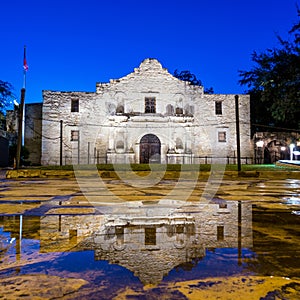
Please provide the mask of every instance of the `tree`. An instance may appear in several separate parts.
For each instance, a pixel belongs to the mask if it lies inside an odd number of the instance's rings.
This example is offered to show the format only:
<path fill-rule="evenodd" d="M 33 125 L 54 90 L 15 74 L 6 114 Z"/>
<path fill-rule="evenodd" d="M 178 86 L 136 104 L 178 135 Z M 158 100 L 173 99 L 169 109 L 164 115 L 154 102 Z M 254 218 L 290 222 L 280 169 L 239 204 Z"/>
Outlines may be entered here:
<path fill-rule="evenodd" d="M 195 75 L 190 72 L 191 71 L 185 70 L 180 72 L 176 69 L 174 72 L 174 77 L 178 78 L 179 79 L 184 81 L 188 81 L 191 85 L 200 86 L 202 86 L 202 81 L 198 79 L 197 78 Z M 207 89 L 204 89 L 204 93 L 209 94 L 213 94 L 213 92 L 214 92 L 212 87 L 211 87 Z"/>
<path fill-rule="evenodd" d="M 239 71 L 241 79 L 239 81 L 240 85 L 245 85 L 250 89 L 246 92 L 250 94 L 251 120 L 253 125 L 258 124 L 277 127 L 295 129 L 300 129 L 300 21 L 289 30 L 292 42 L 283 40 L 281 37 L 277 36 L 279 43 L 279 47 L 268 49 L 262 53 L 253 52 L 252 56 L 252 60 L 255 64 L 250 71 Z M 297 7 L 298 16 L 300 17 L 300 9 Z"/>
<path fill-rule="evenodd" d="M 5 110 L 9 104 L 10 98 L 12 96 L 13 96 L 12 92 L 13 88 L 11 84 L 7 82 L 0 80 L 0 113 L 4 114 Z"/>

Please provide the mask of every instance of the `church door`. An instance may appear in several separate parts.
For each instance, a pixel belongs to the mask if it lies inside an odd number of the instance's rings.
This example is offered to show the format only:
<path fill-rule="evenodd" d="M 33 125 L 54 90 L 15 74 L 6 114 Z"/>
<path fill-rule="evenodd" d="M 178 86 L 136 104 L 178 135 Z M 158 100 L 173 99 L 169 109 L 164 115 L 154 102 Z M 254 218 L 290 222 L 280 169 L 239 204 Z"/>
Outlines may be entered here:
<path fill-rule="evenodd" d="M 140 142 L 140 163 L 148 164 L 149 163 L 160 163 L 161 145 L 160 141 L 158 137 L 152 134 L 148 134 L 144 136 L 143 136 Z"/>

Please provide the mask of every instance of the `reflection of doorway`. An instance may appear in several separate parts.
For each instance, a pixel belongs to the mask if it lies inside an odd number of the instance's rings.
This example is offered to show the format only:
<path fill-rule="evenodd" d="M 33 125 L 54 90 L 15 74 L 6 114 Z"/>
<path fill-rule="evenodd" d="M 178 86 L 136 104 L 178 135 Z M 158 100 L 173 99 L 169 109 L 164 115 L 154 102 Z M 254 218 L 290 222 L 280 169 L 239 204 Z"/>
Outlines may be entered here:
<path fill-rule="evenodd" d="M 144 164 L 153 163 L 160 163 L 161 145 L 159 138 L 155 135 L 151 134 L 146 134 L 148 135 L 143 136 L 140 142 L 140 163 L 146 163 Z"/>
<path fill-rule="evenodd" d="M 279 140 L 271 140 L 267 145 L 264 150 L 264 164 L 272 164 L 281 159 L 285 159 L 284 157 L 288 158 L 288 154 L 286 150 L 287 150 L 286 144 L 283 143 Z M 284 150 L 282 150 L 282 147 L 284 147 Z"/>

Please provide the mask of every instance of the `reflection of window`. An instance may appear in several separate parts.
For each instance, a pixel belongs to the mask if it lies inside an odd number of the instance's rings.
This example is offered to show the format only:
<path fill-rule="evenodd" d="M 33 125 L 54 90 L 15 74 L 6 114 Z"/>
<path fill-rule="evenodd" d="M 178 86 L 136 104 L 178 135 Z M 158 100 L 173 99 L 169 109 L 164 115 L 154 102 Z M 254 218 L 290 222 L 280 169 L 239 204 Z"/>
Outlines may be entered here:
<path fill-rule="evenodd" d="M 156 113 L 156 101 L 155 97 L 146 97 L 145 100 L 145 113 Z"/>
<path fill-rule="evenodd" d="M 69 232 L 69 240 L 73 242 L 76 242 L 77 238 L 77 230 L 75 229 L 70 229 Z"/>
<path fill-rule="evenodd" d="M 179 234 L 180 234 L 184 233 L 184 226 L 182 225 L 177 225 L 176 228 L 176 233 Z"/>
<path fill-rule="evenodd" d="M 77 130 L 72 130 L 71 133 L 71 141 L 78 141 L 79 139 L 79 131 Z"/>
<path fill-rule="evenodd" d="M 119 245 L 123 245 L 124 243 L 124 227 L 120 226 L 118 226 L 115 228 L 115 232 L 117 239 L 117 244 Z"/>
<path fill-rule="evenodd" d="M 225 203 L 219 203 L 219 208 L 227 208 L 227 204 Z"/>
<path fill-rule="evenodd" d="M 218 142 L 226 142 L 226 132 L 224 131 L 220 132 L 218 132 Z"/>
<path fill-rule="evenodd" d="M 124 235 L 124 227 L 119 226 L 115 228 L 115 234 L 118 236 L 116 237 L 120 237 Z"/>
<path fill-rule="evenodd" d="M 224 239 L 224 226 L 217 226 L 217 240 L 219 241 L 223 241 Z"/>
<path fill-rule="evenodd" d="M 217 115 L 221 115 L 222 113 L 222 102 L 220 101 L 216 101 L 215 104 L 215 114 Z"/>
<path fill-rule="evenodd" d="M 154 227 L 149 227 L 145 228 L 145 245 L 156 245 L 156 228 Z"/>
<path fill-rule="evenodd" d="M 79 112 L 79 100 L 77 99 L 71 99 L 71 112 Z"/>

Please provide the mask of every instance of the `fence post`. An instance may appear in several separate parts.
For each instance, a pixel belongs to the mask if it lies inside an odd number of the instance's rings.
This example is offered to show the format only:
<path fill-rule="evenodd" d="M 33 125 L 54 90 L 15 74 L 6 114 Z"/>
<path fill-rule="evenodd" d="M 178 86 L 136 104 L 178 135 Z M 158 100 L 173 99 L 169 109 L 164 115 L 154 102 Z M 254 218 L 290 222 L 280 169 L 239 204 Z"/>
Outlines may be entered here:
<path fill-rule="evenodd" d="M 80 132 L 78 132 L 78 166 L 80 163 Z"/>
<path fill-rule="evenodd" d="M 90 164 L 90 142 L 88 142 L 88 164 Z"/>
<path fill-rule="evenodd" d="M 62 166 L 63 156 L 62 158 L 63 154 L 63 120 L 60 120 L 60 166 Z"/>

